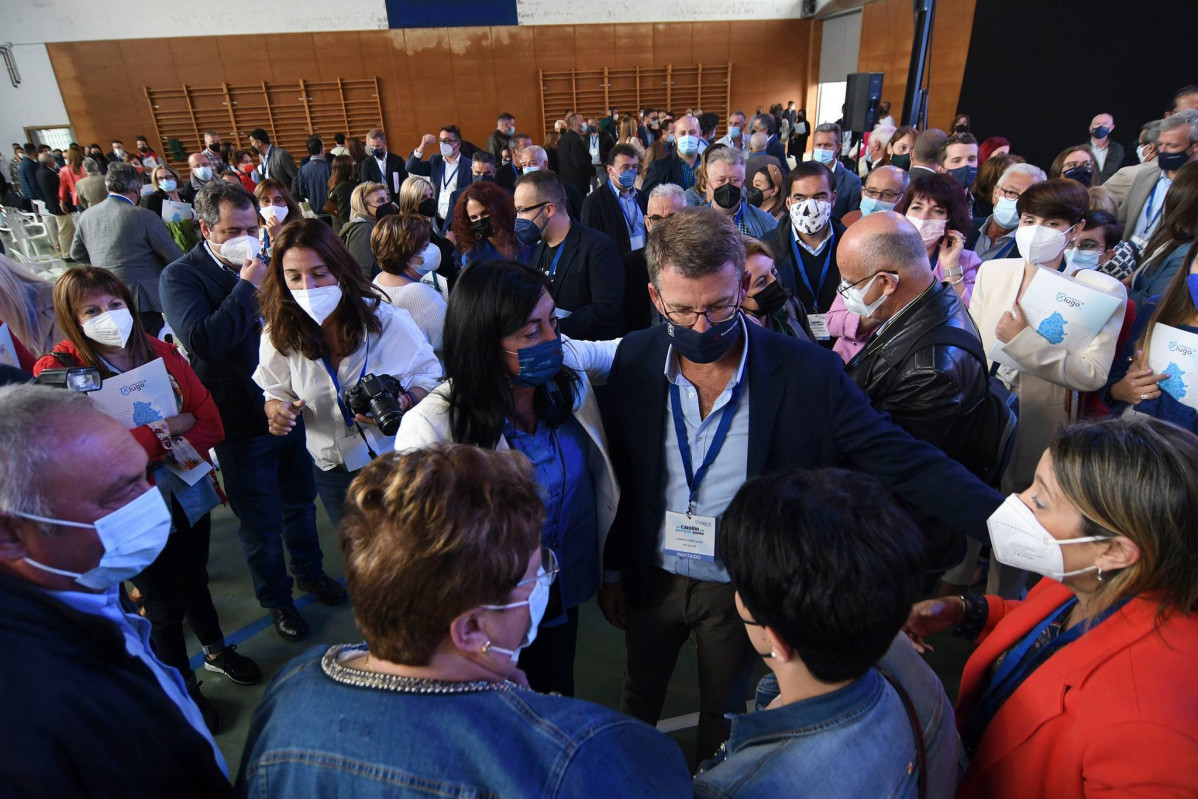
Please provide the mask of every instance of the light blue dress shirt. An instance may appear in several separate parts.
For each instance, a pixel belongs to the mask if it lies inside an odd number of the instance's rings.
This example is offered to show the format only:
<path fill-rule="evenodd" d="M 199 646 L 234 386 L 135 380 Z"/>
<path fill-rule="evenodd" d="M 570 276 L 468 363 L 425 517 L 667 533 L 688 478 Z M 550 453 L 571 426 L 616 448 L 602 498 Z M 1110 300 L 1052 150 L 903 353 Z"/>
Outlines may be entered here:
<path fill-rule="evenodd" d="M 163 691 L 180 710 L 187 721 L 211 746 L 216 762 L 224 774 L 228 777 L 228 769 L 222 755 L 204 721 L 200 711 L 188 694 L 182 678 L 177 670 L 162 663 L 153 652 L 150 639 L 151 623 L 140 616 L 126 613 L 120 604 L 118 587 L 102 593 L 66 591 L 46 591 L 52 596 L 78 611 L 103 618 L 115 624 L 122 634 L 128 654 L 141 660 L 156 678 Z"/>
<path fill-rule="evenodd" d="M 682 414 L 691 451 L 692 462 L 696 471 L 705 458 L 734 387 L 743 381 L 742 395 L 722 449 L 708 471 L 695 496 L 695 515 L 720 517 L 746 479 L 749 435 L 750 386 L 745 378 L 748 347 L 748 334 L 743 316 L 740 320 L 743 349 L 737 370 L 705 419 L 701 418 L 698 391 L 681 373 L 676 352 L 672 346 L 668 349 L 665 366 L 665 378 L 679 387 Z M 667 392 L 665 412 L 664 462 L 666 473 L 665 508 L 669 511 L 686 513 L 690 493 L 673 420 L 672 401 Z M 728 582 L 730 578 L 717 553 L 714 561 L 695 560 L 669 554 L 665 551 L 666 525 L 664 516 L 659 530 L 654 565 L 677 575 L 705 581 Z M 721 535 L 720 524 L 716 523 L 716 536 Z"/>
<path fill-rule="evenodd" d="M 629 235 L 630 239 L 640 236 L 643 243 L 646 236 L 644 218 L 637 201 L 636 189 L 630 189 L 625 193 L 609 180 L 608 184 L 615 195 L 621 208 Z"/>

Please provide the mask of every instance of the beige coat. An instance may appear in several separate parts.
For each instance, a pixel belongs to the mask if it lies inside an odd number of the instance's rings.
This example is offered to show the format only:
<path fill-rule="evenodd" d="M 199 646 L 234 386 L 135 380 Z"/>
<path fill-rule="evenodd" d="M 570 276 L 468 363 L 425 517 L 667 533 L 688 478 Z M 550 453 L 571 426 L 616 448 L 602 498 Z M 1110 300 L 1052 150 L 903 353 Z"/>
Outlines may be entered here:
<path fill-rule="evenodd" d="M 1023 259 L 998 259 L 983 263 L 978 272 L 970 307 L 988 357 L 998 346 L 1022 368 L 1008 381 L 1020 398 L 1019 419 L 1013 456 L 1003 479 L 1003 492 L 1021 491 L 1031 484 L 1037 464 L 1059 425 L 1077 419 L 1077 392 L 1094 391 L 1104 387 L 1115 354 L 1126 303 L 1126 288 L 1115 278 L 1095 271 L 1083 270 L 1072 276 L 1083 285 L 1121 298 L 1121 303 L 1089 346 L 1079 355 L 1070 355 L 1064 345 L 1053 345 L 1029 326 L 1004 345 L 996 341 L 995 330 L 1002 316 L 1014 306 L 1024 274 Z"/>

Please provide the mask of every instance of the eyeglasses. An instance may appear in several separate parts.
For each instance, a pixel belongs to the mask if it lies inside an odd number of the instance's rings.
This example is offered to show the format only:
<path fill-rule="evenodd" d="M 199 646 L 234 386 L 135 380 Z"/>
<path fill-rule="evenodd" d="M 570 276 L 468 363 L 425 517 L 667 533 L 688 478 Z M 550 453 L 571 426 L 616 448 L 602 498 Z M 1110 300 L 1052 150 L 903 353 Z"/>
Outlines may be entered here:
<path fill-rule="evenodd" d="M 522 208 L 518 207 L 514 209 L 518 216 L 543 207 L 550 204 L 550 201 L 546 201 L 540 203 Z"/>
<path fill-rule="evenodd" d="M 892 275 L 897 277 L 897 272 L 889 270 L 879 270 L 879 271 L 869 275 L 859 280 L 852 283 L 847 283 L 842 280 L 840 284 L 837 288 L 837 292 L 844 296 L 851 289 L 862 283 L 873 279 L 882 274 Z"/>
<path fill-rule="evenodd" d="M 725 323 L 733 318 L 740 309 L 740 302 L 712 307 L 703 312 L 693 311 L 677 311 L 666 309 L 665 316 L 671 323 L 680 327 L 691 328 L 696 324 L 700 316 L 704 317 L 710 326 Z M 663 298 L 663 305 L 666 304 Z"/>
<path fill-rule="evenodd" d="M 647 215 L 645 218 L 646 220 L 655 224 L 664 220 L 673 215 Z"/>
<path fill-rule="evenodd" d="M 555 553 L 550 547 L 541 546 L 541 573 L 534 577 L 518 582 L 516 588 L 537 582 L 546 587 L 552 584 L 561 570 Z"/>
<path fill-rule="evenodd" d="M 437 140 L 440 142 L 438 143 L 447 145 L 452 146 L 459 142 L 455 139 L 441 138 Z"/>
<path fill-rule="evenodd" d="M 870 188 L 864 188 L 862 191 L 863 195 L 871 199 L 878 200 L 880 199 L 887 202 L 893 202 L 902 197 L 902 192 L 885 191 L 879 192 L 878 190 Z"/>
<path fill-rule="evenodd" d="M 1018 200 L 1022 192 L 1018 192 L 1004 187 L 1000 187 L 999 190 L 1002 197 L 1009 200 Z"/>

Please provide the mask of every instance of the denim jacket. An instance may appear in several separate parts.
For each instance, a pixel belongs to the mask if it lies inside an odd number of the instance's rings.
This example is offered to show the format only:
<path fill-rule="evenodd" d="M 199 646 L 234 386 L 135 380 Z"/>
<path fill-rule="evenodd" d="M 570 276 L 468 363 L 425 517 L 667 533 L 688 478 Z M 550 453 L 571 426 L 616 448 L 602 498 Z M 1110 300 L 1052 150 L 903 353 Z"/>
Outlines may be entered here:
<path fill-rule="evenodd" d="M 337 652 L 361 653 L 365 647 L 320 647 L 312 649 L 288 664 L 272 682 L 254 714 L 237 783 L 237 795 L 257 797 L 521 797 L 683 797 L 691 795 L 688 769 L 677 744 L 644 723 L 585 701 L 541 694 L 509 684 L 496 690 L 443 694 L 411 693 L 357 684 L 377 676 L 338 665 Z"/>
<path fill-rule="evenodd" d="M 733 718 L 731 734 L 713 764 L 694 778 L 694 796 L 751 799 L 793 795 L 799 785 L 803 795 L 824 799 L 868 797 L 918 797 L 917 751 L 909 716 L 896 690 L 876 668 L 862 677 L 831 693 L 772 709 L 764 709 L 780 692 L 774 675 L 767 675 L 758 686 L 755 712 Z M 927 794 L 930 799 L 953 796 L 964 765 L 963 751 L 955 728 L 952 708 L 937 677 L 915 652 L 910 642 L 900 633 L 879 665 L 904 687 L 910 697 L 922 725 L 928 764 Z"/>

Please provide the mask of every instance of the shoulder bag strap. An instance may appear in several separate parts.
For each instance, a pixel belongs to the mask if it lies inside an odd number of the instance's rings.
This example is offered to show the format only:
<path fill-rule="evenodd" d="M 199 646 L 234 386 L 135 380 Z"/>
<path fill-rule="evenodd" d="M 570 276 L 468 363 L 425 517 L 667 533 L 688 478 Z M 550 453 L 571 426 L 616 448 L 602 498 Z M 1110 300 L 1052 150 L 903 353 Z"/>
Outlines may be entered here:
<path fill-rule="evenodd" d="M 895 690 L 905 707 L 912 730 L 917 750 L 918 776 L 917 774 L 918 793 L 919 799 L 927 799 L 927 757 L 922 727 L 913 703 L 908 694 L 900 682 L 885 670 L 879 668 L 878 670 Z"/>

